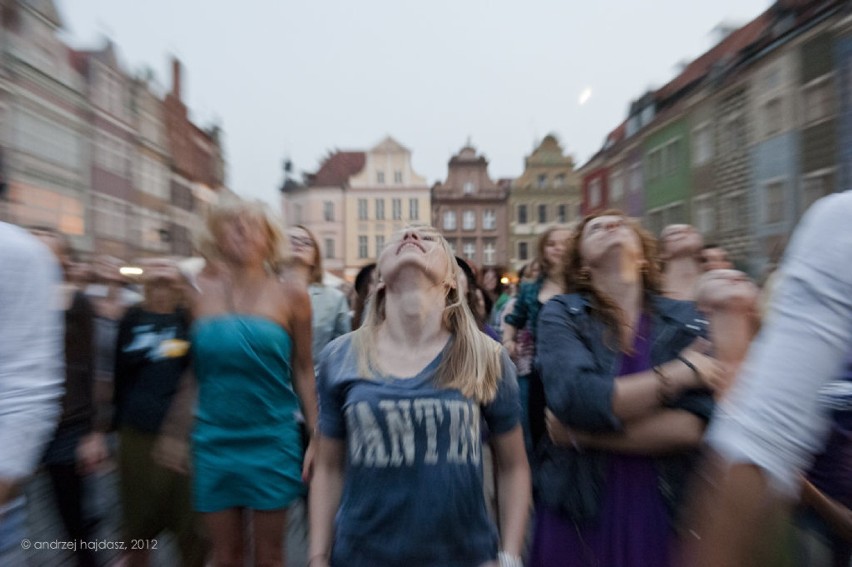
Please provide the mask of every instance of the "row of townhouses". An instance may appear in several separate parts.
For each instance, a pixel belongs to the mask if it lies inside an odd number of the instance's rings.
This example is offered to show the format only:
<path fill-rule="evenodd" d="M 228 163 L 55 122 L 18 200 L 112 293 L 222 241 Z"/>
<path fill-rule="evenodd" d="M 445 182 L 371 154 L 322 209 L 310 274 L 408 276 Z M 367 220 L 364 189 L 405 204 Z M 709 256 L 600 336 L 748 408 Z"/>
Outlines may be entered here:
<path fill-rule="evenodd" d="M 317 236 L 324 259 L 324 267 L 333 274 L 351 280 L 364 265 L 374 262 L 390 234 L 408 224 L 431 224 L 440 230 L 458 255 L 480 266 L 492 266 L 511 271 L 518 269 L 534 257 L 538 235 L 554 223 L 566 223 L 576 218 L 581 212 L 579 177 L 575 173 L 573 159 L 565 154 L 557 139 L 549 134 L 526 159 L 524 173 L 516 179 L 491 179 L 487 159 L 468 143 L 449 159 L 447 179 L 429 186 L 425 178 L 414 171 L 411 164 L 411 151 L 389 136 L 369 151 L 335 151 L 326 158 L 316 173 L 306 175 L 304 183 L 286 182 L 282 188 L 285 222 L 306 226 Z"/>
<path fill-rule="evenodd" d="M 411 168 L 411 152 L 390 137 L 368 151 L 333 152 L 304 183 L 287 183 L 282 187 L 285 219 L 304 225 L 317 234 L 329 270 L 350 280 L 364 264 L 373 262 L 390 234 L 408 222 L 427 222 L 440 229 L 459 255 L 481 266 L 494 265 L 514 272 L 534 257 L 538 234 L 553 224 L 571 222 L 588 213 L 617 208 L 639 218 L 656 234 L 668 223 L 691 223 L 709 240 L 727 248 L 739 265 L 756 275 L 779 258 L 798 219 L 817 198 L 849 187 L 852 174 L 852 2 L 848 0 L 778 0 L 761 15 L 741 27 L 726 29 L 717 44 L 683 68 L 670 82 L 633 100 L 626 119 L 606 137 L 602 148 L 577 170 L 554 136 L 548 135 L 525 160 L 523 173 L 516 179 L 491 179 L 486 158 L 468 144 L 449 160 L 446 179 L 431 186 Z"/>
<path fill-rule="evenodd" d="M 112 254 L 126 259 L 152 255 L 188 255 L 192 253 L 191 232 L 200 215 L 225 189 L 225 168 L 218 126 L 203 130 L 191 121 L 181 93 L 182 65 L 173 59 L 170 91 L 163 93 L 150 72 L 132 76 L 121 66 L 115 46 L 108 40 L 100 50 L 78 51 L 65 44 L 58 35 L 63 23 L 52 0 L 0 0 L 0 205 L 0 219 L 26 226 L 38 225 L 56 228 L 70 236 L 75 249 L 85 254 Z"/>
<path fill-rule="evenodd" d="M 578 170 L 581 178 L 583 213 L 614 207 L 643 218 L 648 228 L 657 233 L 666 223 L 693 223 L 708 239 L 728 248 L 740 265 L 756 275 L 778 259 L 796 222 L 815 200 L 827 194 L 850 188 L 852 161 L 852 16 L 849 0 L 779 0 L 757 18 L 730 32 L 714 47 L 690 63 L 669 83 L 632 101 L 627 118 L 607 136 L 602 149 Z"/>

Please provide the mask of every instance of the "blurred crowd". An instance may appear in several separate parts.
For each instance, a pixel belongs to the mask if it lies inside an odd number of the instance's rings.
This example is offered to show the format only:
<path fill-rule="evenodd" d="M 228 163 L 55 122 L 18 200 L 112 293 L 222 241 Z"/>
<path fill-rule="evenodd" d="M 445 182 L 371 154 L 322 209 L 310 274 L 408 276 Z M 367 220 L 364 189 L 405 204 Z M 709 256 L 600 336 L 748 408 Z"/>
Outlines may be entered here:
<path fill-rule="evenodd" d="M 353 281 L 327 286 L 318 240 L 305 226 L 283 227 L 263 206 L 236 199 L 213 208 L 195 242 L 199 258 L 94 259 L 80 262 L 63 234 L 49 228 L 0 225 L 0 565 L 27 564 L 19 542 L 26 537 L 26 480 L 39 468 L 49 476 L 55 506 L 69 541 L 94 542 L 98 520 L 86 510 L 86 476 L 112 466 L 118 474 L 124 550 L 117 564 L 151 565 L 149 542 L 168 530 L 176 543 L 176 562 L 186 565 L 283 565 L 287 508 L 309 498 L 309 514 L 301 519 L 310 539 L 302 565 L 563 565 L 574 566 L 758 565 L 849 566 L 852 540 L 852 331 L 847 224 L 851 196 L 845 193 L 820 202 L 804 220 L 781 265 L 752 280 L 690 225 L 670 225 L 654 236 L 616 209 L 548 229 L 539 237 L 536 258 L 517 272 L 466 262 L 429 226 L 402 229 Z M 72 554 L 80 566 L 106 564 L 100 552 L 78 544 Z"/>

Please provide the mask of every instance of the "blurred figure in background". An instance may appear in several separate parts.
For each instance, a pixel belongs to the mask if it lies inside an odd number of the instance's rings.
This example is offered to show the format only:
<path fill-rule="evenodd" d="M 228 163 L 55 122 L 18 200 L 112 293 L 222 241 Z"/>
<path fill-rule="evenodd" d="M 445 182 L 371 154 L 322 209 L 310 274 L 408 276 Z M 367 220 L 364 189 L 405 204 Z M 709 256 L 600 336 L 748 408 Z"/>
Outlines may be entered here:
<path fill-rule="evenodd" d="M 565 226 L 554 226 L 549 228 L 539 237 L 536 258 L 531 265 L 539 268 L 539 273 L 533 281 L 522 282 L 516 298 L 511 305 L 511 310 L 503 319 L 503 344 L 518 367 L 519 383 L 523 414 L 523 421 L 527 450 L 531 455 L 545 431 L 544 418 L 544 391 L 534 365 L 536 328 L 541 307 L 553 297 L 565 292 L 562 261 L 572 232 Z"/>
<path fill-rule="evenodd" d="M 568 246 L 563 270 L 567 287 L 573 293 L 557 296 L 541 309 L 537 333 L 538 362 L 546 397 L 549 438 L 542 441 L 542 459 L 537 468 L 537 512 L 530 564 L 534 567 L 556 566 L 663 567 L 671 564 L 670 548 L 675 538 L 672 519 L 679 507 L 683 477 L 714 407 L 710 390 L 721 373 L 720 364 L 704 354 L 696 340 L 706 329 L 693 304 L 661 297 L 654 238 L 617 210 L 584 218 Z"/>
<path fill-rule="evenodd" d="M 761 324 L 761 316 L 759 302 L 760 291 L 755 284 L 745 273 L 730 269 L 716 269 L 705 273 L 699 279 L 695 290 L 698 309 L 709 318 L 709 337 L 712 345 L 714 357 L 724 364 L 726 372 L 723 380 L 715 392 L 718 399 L 724 396 L 730 388 L 734 379 Z"/>
<path fill-rule="evenodd" d="M 705 488 L 697 517 L 706 520 L 689 558 L 692 565 L 716 567 L 769 565 L 760 554 L 777 543 L 766 539 L 767 520 L 780 507 L 798 498 L 801 475 L 815 454 L 822 450 L 831 422 L 819 397 L 822 386 L 842 375 L 852 347 L 852 260 L 852 191 L 825 197 L 810 207 L 796 230 L 780 268 L 781 277 L 771 300 L 769 312 L 736 381 L 707 437 L 718 456 L 707 473 L 711 481 Z"/>
<path fill-rule="evenodd" d="M 701 270 L 706 271 L 721 269 L 725 270 L 732 269 L 733 265 L 729 260 L 727 251 L 716 243 L 709 243 L 704 245 L 701 251 L 700 256 Z"/>
<path fill-rule="evenodd" d="M 503 309 L 510 298 L 506 284 L 502 280 L 504 270 L 498 266 L 485 266 L 478 274 L 477 282 L 479 288 L 483 293 L 486 306 L 486 322 L 499 333 L 502 326 Z"/>
<path fill-rule="evenodd" d="M 23 484 L 34 471 L 53 432 L 60 415 L 64 376 L 63 353 L 64 324 L 62 310 L 57 308 L 57 287 L 61 282 L 61 273 L 57 261 L 48 249 L 24 230 L 0 221 L 0 358 L 0 565 L 26 565 L 21 545 L 25 535 L 25 500 L 23 496 Z"/>
<path fill-rule="evenodd" d="M 301 410 L 310 434 L 316 427 L 317 407 L 312 356 L 310 300 L 304 286 L 292 281 L 281 281 L 276 271 L 286 259 L 286 234 L 264 205 L 235 199 L 212 208 L 198 240 L 198 250 L 210 262 L 192 283 L 190 298 L 193 318 L 193 362 L 199 390 L 192 440 L 194 508 L 202 513 L 213 547 L 213 560 L 215 565 L 242 565 L 247 542 L 254 542 L 254 559 L 257 565 L 282 565 L 287 510 L 304 492 L 303 478 L 309 478 L 312 448 L 310 443 L 303 460 L 302 441 L 296 415 Z M 244 534 L 247 514 L 251 514 L 252 536 Z"/>
<path fill-rule="evenodd" d="M 113 382 L 113 373 L 115 365 L 115 347 L 117 340 L 119 323 L 128 307 L 136 302 L 136 298 L 125 290 L 126 279 L 120 272 L 120 268 L 125 264 L 122 260 L 109 256 L 98 256 L 93 263 L 93 283 L 86 287 L 86 293 L 94 308 L 95 374 L 95 388 L 94 397 L 96 414 L 95 419 L 95 427 L 99 432 L 108 429 L 112 420 Z"/>
<path fill-rule="evenodd" d="M 322 350 L 331 340 L 351 331 L 351 319 L 346 298 L 342 292 L 323 283 L 324 274 L 320 249 L 315 237 L 305 226 L 297 225 L 287 231 L 291 252 L 286 269 L 302 283 L 306 286 L 310 297 L 312 316 L 312 352 L 314 363 L 318 364 L 317 357 Z"/>
<path fill-rule="evenodd" d="M 455 261 L 461 269 L 461 276 L 460 280 L 459 295 L 466 300 L 470 309 L 473 314 L 479 329 L 490 337 L 499 342 L 499 335 L 486 321 L 487 312 L 484 299 L 484 295 L 476 283 L 475 273 L 469 264 L 461 258 L 456 256 Z"/>
<path fill-rule="evenodd" d="M 189 363 L 189 315 L 182 306 L 181 277 L 174 263 L 167 260 L 150 260 L 143 263 L 144 301 L 127 311 L 120 323 L 115 359 L 114 429 L 118 430 L 119 444 L 118 459 L 124 535 L 129 567 L 141 567 L 149 564 L 149 550 L 133 546 L 132 541 L 153 541 L 165 529 L 175 534 L 183 566 L 204 566 L 206 546 L 200 531 L 200 519 L 192 510 L 189 475 L 165 468 L 155 461 L 152 453 L 166 415 L 177 391 L 180 380 Z"/>
<path fill-rule="evenodd" d="M 59 424 L 47 448 L 43 459 L 51 481 L 55 503 L 69 540 L 94 541 L 99 519 L 93 517 L 85 504 L 90 498 L 85 497 L 87 485 L 83 478 L 92 472 L 107 458 L 107 449 L 102 436 L 93 432 L 95 409 L 93 400 L 94 348 L 94 313 L 90 303 L 83 292 L 67 280 L 55 288 L 56 298 L 54 303 L 65 315 L 65 391 L 62 401 L 62 413 Z M 30 232 L 49 247 L 59 262 L 64 274 L 71 261 L 70 244 L 64 235 L 52 229 L 34 227 Z M 77 566 L 90 567 L 97 564 L 95 551 L 84 546 L 77 546 L 74 552 Z"/>
<path fill-rule="evenodd" d="M 359 328 L 361 324 L 364 311 L 371 293 L 374 291 L 376 284 L 375 269 L 377 264 L 371 263 L 366 265 L 360 270 L 356 276 L 354 284 L 354 290 L 355 296 L 352 302 L 353 306 L 353 313 L 351 326 L 353 330 Z"/>
<path fill-rule="evenodd" d="M 663 295 L 672 299 L 691 301 L 695 300 L 695 286 L 702 272 L 701 255 L 703 244 L 703 238 L 691 225 L 683 224 L 673 224 L 664 228 L 660 235 L 660 245 L 659 256 L 663 264 L 662 285 Z"/>

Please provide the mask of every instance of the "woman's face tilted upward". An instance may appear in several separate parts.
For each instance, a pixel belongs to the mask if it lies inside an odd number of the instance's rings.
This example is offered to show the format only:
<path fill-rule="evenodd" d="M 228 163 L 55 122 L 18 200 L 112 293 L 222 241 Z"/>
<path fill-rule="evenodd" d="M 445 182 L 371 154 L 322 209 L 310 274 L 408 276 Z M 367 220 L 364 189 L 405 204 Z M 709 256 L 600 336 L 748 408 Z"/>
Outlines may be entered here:
<path fill-rule="evenodd" d="M 225 219 L 219 226 L 215 236 L 220 251 L 225 260 L 244 265 L 252 265 L 264 262 L 272 245 L 270 234 L 264 218 L 246 213 L 242 213 Z"/>
<path fill-rule="evenodd" d="M 448 253 L 442 238 L 436 230 L 430 227 L 408 227 L 395 233 L 379 256 L 377 266 L 381 279 L 388 286 L 407 270 L 414 269 L 421 272 L 436 283 L 455 281 Z"/>
<path fill-rule="evenodd" d="M 580 244 L 580 251 L 584 264 L 591 267 L 598 266 L 612 259 L 613 254 L 625 255 L 639 263 L 645 260 L 640 237 L 625 217 L 614 215 L 607 215 L 592 219 L 584 226 Z"/>

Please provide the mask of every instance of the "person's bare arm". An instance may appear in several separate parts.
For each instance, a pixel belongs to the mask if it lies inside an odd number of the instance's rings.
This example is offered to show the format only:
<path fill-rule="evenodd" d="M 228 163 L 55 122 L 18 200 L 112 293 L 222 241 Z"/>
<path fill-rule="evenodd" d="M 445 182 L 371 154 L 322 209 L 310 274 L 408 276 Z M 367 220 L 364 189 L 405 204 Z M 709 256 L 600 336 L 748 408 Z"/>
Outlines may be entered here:
<path fill-rule="evenodd" d="M 313 475 L 309 497 L 309 542 L 308 567 L 328 567 L 334 536 L 334 519 L 339 507 L 343 487 L 344 477 L 345 441 L 319 435 L 316 439 L 316 450 Z"/>
<path fill-rule="evenodd" d="M 593 433 L 572 430 L 557 420 L 553 413 L 547 412 L 547 427 L 552 440 L 558 445 L 597 449 L 626 454 L 649 455 L 664 455 L 696 447 L 700 444 L 706 424 L 702 418 L 684 410 L 666 409 L 644 418 L 628 423 L 621 432 Z"/>
<path fill-rule="evenodd" d="M 521 556 L 524 548 L 524 543 L 531 502 L 531 488 L 530 471 L 521 427 L 517 426 L 505 434 L 494 436 L 491 442 L 495 457 L 497 472 L 497 486 L 499 502 L 502 550 L 512 556 Z"/>

